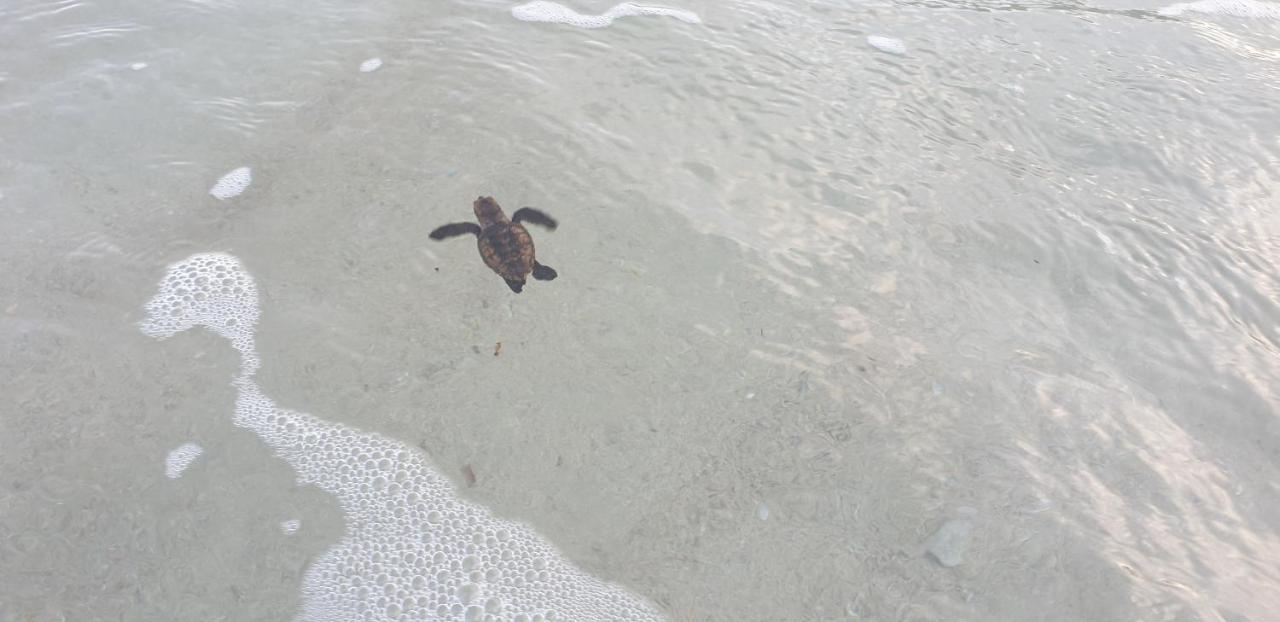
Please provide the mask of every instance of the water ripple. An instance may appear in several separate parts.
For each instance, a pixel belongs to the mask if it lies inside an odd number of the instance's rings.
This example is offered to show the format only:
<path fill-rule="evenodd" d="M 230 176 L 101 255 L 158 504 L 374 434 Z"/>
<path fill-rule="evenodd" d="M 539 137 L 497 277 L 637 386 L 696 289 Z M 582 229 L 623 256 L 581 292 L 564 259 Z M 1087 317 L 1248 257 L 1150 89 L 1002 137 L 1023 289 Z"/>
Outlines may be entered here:
<path fill-rule="evenodd" d="M 75 45 L 92 41 L 107 39 L 117 39 L 127 34 L 145 30 L 144 26 L 129 22 L 110 22 L 98 24 L 80 25 L 60 30 L 49 35 L 49 44 L 56 47 Z"/>

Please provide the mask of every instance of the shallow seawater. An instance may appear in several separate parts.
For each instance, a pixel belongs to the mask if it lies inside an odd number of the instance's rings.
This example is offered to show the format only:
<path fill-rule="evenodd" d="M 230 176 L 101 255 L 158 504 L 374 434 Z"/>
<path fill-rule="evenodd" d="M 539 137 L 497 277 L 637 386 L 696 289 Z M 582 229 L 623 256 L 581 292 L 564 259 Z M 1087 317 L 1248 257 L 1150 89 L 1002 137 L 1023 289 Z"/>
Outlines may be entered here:
<path fill-rule="evenodd" d="M 0 437 L 0 621 L 55 620 L 1270 620 L 1280 604 L 1280 111 L 1280 15 L 1274 2 L 704 2 L 634 3 L 373 0 L 369 2 L 11 0 L 0 8 Z M 514 293 L 480 261 L 473 238 L 430 241 L 435 226 L 470 219 L 475 197 L 492 194 L 509 211 L 535 205 L 560 221 L 554 232 L 530 225 L 539 259 L 560 274 Z"/>

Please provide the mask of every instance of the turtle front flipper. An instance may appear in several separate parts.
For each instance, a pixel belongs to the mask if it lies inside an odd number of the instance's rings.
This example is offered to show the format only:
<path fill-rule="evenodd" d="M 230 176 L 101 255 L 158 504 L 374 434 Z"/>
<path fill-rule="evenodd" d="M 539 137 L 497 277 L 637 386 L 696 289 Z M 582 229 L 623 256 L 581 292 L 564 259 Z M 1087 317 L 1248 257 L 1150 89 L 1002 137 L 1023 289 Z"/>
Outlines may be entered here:
<path fill-rule="evenodd" d="M 447 238 L 470 234 L 478 236 L 481 234 L 482 230 L 478 224 L 470 222 L 462 222 L 443 225 L 432 231 L 428 236 L 434 240 L 442 240 Z"/>
<path fill-rule="evenodd" d="M 524 222 L 528 222 L 539 225 L 553 231 L 557 228 L 558 224 L 555 220 L 546 214 L 536 209 L 529 207 L 522 207 L 515 212 L 512 216 L 512 221 L 517 223 Z"/>
<path fill-rule="evenodd" d="M 517 281 L 516 280 L 504 279 L 512 291 L 516 293 L 521 293 L 524 285 L 525 281 L 521 280 Z"/>
<path fill-rule="evenodd" d="M 532 276 L 536 279 L 546 281 L 554 280 L 558 275 L 554 269 L 536 262 L 535 261 L 532 272 Z"/>

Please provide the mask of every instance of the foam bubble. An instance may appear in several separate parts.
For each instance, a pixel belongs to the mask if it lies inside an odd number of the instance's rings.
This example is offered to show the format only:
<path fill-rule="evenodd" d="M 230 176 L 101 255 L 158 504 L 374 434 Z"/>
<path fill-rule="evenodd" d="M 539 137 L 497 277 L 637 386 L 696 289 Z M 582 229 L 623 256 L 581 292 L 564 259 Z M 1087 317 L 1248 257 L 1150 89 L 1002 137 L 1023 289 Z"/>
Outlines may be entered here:
<path fill-rule="evenodd" d="M 280 527 L 282 532 L 286 535 L 292 535 L 299 529 L 301 524 L 300 520 L 294 519 L 281 521 Z"/>
<path fill-rule="evenodd" d="M 359 68 L 360 72 L 372 72 L 377 70 L 383 65 L 383 61 L 379 58 L 375 57 L 366 60 L 362 62 Z"/>
<path fill-rule="evenodd" d="M 1280 4 L 1253 0 L 1201 0 L 1196 2 L 1174 4 L 1158 10 L 1158 14 L 1165 16 L 1177 16 L 1188 12 L 1256 19 L 1280 20 Z"/>
<path fill-rule="evenodd" d="M 144 69 L 148 67 L 148 64 L 144 62 L 137 62 L 130 65 L 131 69 L 136 71 Z"/>
<path fill-rule="evenodd" d="M 260 312 L 254 279 L 234 256 L 214 253 L 196 255 L 171 266 L 146 308 L 149 317 L 139 324 L 144 333 L 161 339 L 199 325 L 228 339 L 242 355 L 241 375 L 233 382 L 238 391 L 233 422 L 254 432 L 294 470 L 300 483 L 313 485 L 334 496 L 346 522 L 342 539 L 313 561 L 303 578 L 300 621 L 374 621 L 412 619 L 473 620 L 662 620 L 655 608 L 622 588 L 582 572 L 528 526 L 493 516 L 486 508 L 460 499 L 453 486 L 420 450 L 399 441 L 279 407 L 258 386 L 253 378 L 259 364 L 253 337 Z"/>
<path fill-rule="evenodd" d="M 170 451 L 166 458 L 165 474 L 170 479 L 176 479 L 182 476 L 185 470 L 201 455 L 203 451 L 202 447 L 194 443 L 186 443 Z"/>
<path fill-rule="evenodd" d="M 252 182 L 251 168 L 246 166 L 230 171 L 220 178 L 210 190 L 210 194 L 221 200 L 232 198 L 242 193 Z"/>
<path fill-rule="evenodd" d="M 258 298 L 255 282 L 234 256 L 220 253 L 207 253 L 195 255 L 170 267 L 157 293 L 146 303 L 147 318 L 139 323 L 140 330 L 148 336 L 163 339 L 196 326 L 203 326 L 230 340 L 242 357 L 242 373 L 251 373 L 256 370 L 256 354 L 252 337 L 259 317 Z"/>
<path fill-rule="evenodd" d="M 700 24 L 701 20 L 697 14 L 690 11 L 665 7 L 640 5 L 628 2 L 619 4 L 600 15 L 586 15 L 560 4 L 543 0 L 537 0 L 511 8 L 513 17 L 521 21 L 557 23 L 584 28 L 601 28 L 609 26 L 616 19 L 623 17 L 649 15 L 668 16 L 687 23 Z"/>
<path fill-rule="evenodd" d="M 888 53 L 899 55 L 905 55 L 907 51 L 906 45 L 902 40 L 895 38 L 883 36 L 873 36 L 867 36 L 867 43 L 878 50 Z"/>

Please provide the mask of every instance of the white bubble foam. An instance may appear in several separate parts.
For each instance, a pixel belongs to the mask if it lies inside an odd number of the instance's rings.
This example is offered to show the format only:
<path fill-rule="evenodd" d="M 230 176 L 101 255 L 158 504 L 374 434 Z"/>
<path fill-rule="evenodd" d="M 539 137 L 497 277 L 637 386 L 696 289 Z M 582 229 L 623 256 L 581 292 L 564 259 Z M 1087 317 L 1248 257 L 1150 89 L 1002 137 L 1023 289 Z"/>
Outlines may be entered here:
<path fill-rule="evenodd" d="M 619 4 L 600 15 L 586 15 L 560 4 L 543 0 L 538 0 L 513 7 L 511 11 L 514 18 L 522 21 L 556 23 L 585 28 L 601 28 L 609 26 L 615 19 L 632 16 L 652 15 L 672 17 L 686 23 L 701 24 L 701 19 L 697 14 L 686 10 L 655 6 L 641 5 L 627 2 Z"/>
<path fill-rule="evenodd" d="M 233 422 L 256 433 L 296 474 L 300 483 L 314 485 L 334 496 L 345 517 L 345 535 L 310 565 L 303 579 L 300 621 L 467 620 L 662 620 L 661 615 L 647 603 L 619 587 L 582 572 L 528 526 L 493 516 L 486 508 L 460 499 L 451 482 L 432 466 L 422 451 L 401 442 L 277 406 L 252 379 L 259 365 L 253 338 L 259 312 L 255 281 L 234 256 L 216 253 L 196 255 L 171 266 L 146 308 L 149 317 L 139 324 L 144 333 L 160 339 L 199 325 L 229 339 L 243 357 Z"/>
<path fill-rule="evenodd" d="M 163 339 L 196 326 L 203 326 L 230 340 L 242 356 L 242 373 L 256 371 L 256 358 L 253 337 L 259 315 L 256 284 L 234 256 L 218 253 L 194 255 L 181 263 L 171 266 L 157 293 L 146 305 L 147 318 L 139 323 L 140 330 L 151 337 Z"/>
<path fill-rule="evenodd" d="M 131 69 L 136 71 L 144 69 L 148 67 L 148 64 L 144 62 L 137 62 L 130 65 Z"/>
<path fill-rule="evenodd" d="M 232 198 L 242 193 L 252 182 L 251 168 L 246 166 L 230 171 L 220 178 L 210 190 L 210 194 L 221 200 Z"/>
<path fill-rule="evenodd" d="M 282 532 L 286 535 L 292 535 L 300 528 L 301 524 L 300 520 L 294 519 L 281 521 L 280 527 Z"/>
<path fill-rule="evenodd" d="M 1280 20 L 1280 4 L 1272 2 L 1262 2 L 1255 0 L 1201 0 L 1196 2 L 1174 4 L 1158 10 L 1158 14 L 1165 16 L 1177 16 L 1188 12 L 1256 19 Z"/>
<path fill-rule="evenodd" d="M 907 51 L 905 43 L 899 39 L 890 37 L 873 35 L 867 37 L 867 43 L 878 50 L 888 53 L 899 55 L 905 55 Z"/>
<path fill-rule="evenodd" d="M 186 443 L 170 451 L 166 458 L 165 475 L 171 479 L 176 479 L 182 476 L 185 470 L 201 455 L 203 451 L 202 447 L 194 443 Z"/>
<path fill-rule="evenodd" d="M 372 72 L 377 70 L 383 65 L 383 61 L 379 58 L 375 57 L 366 60 L 362 62 L 359 68 L 360 72 Z"/>

